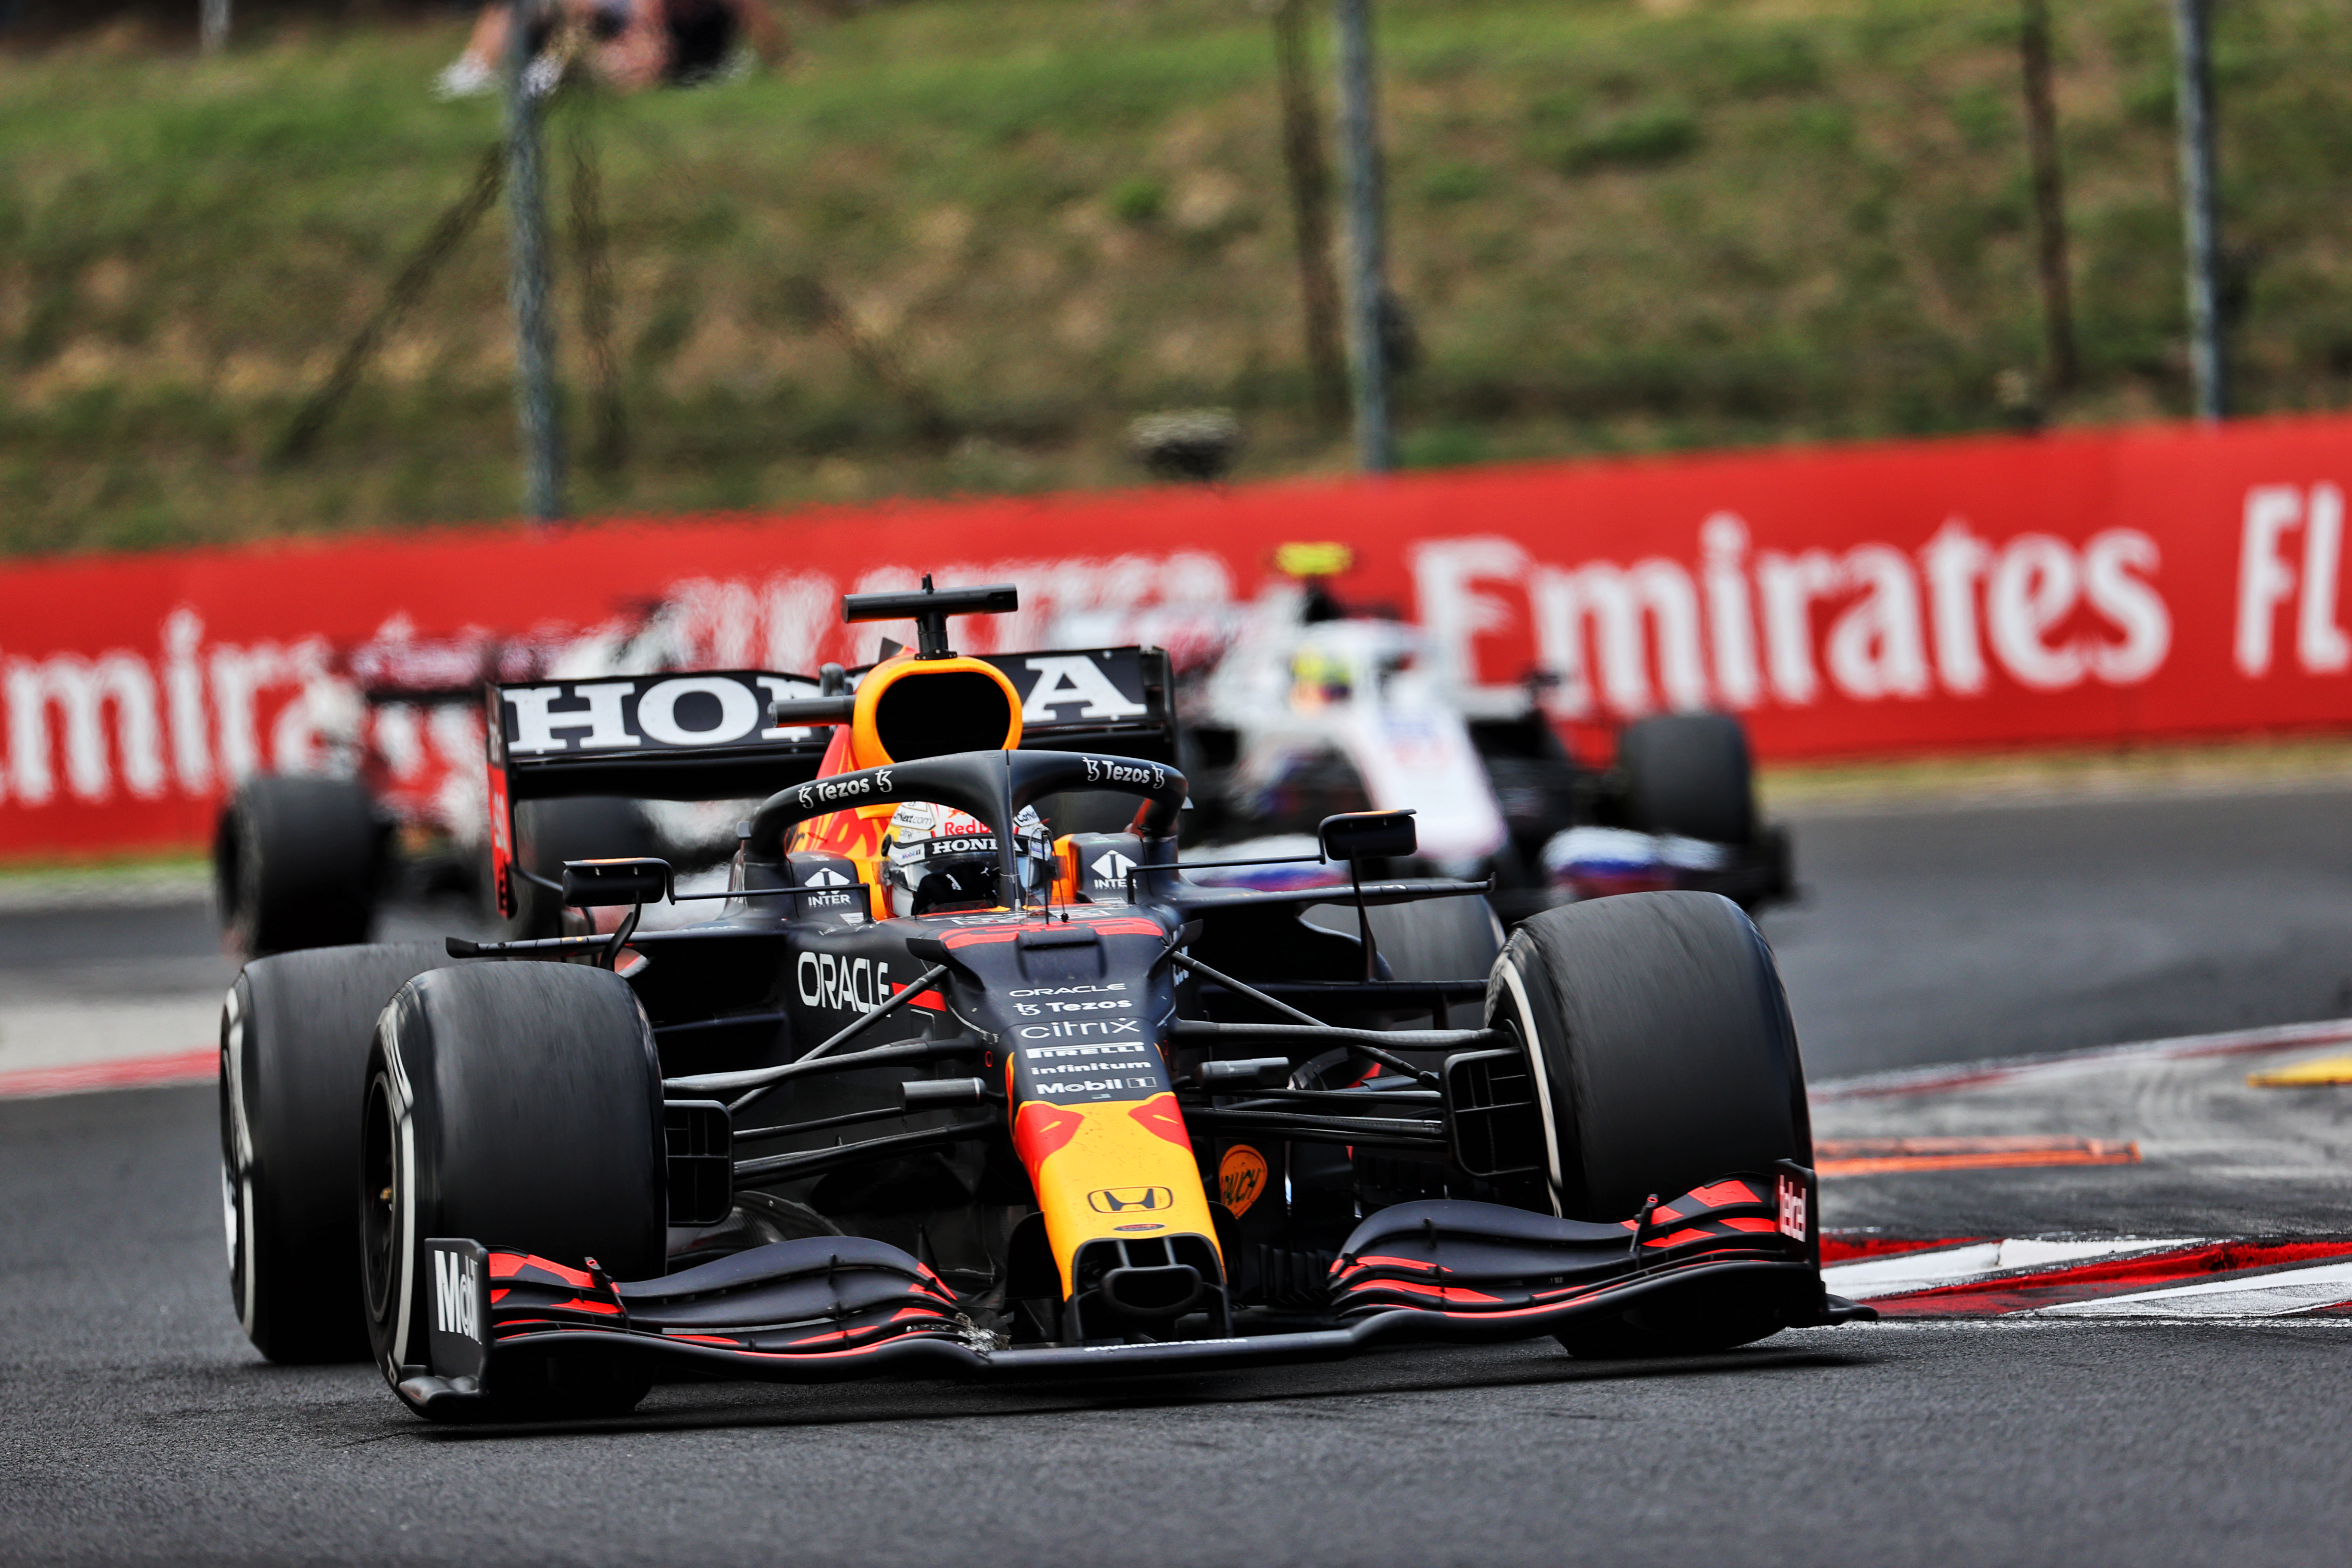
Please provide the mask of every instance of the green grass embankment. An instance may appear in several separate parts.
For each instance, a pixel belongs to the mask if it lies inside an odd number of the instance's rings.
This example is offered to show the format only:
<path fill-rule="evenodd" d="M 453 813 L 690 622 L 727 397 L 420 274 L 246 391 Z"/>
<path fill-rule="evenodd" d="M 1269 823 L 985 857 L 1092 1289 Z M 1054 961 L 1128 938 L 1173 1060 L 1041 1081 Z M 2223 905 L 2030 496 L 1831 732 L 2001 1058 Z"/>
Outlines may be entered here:
<path fill-rule="evenodd" d="M 571 104 L 600 152 L 631 449 L 617 474 L 577 477 L 579 510 L 645 511 L 1132 482 L 1119 435 L 1131 416 L 1168 405 L 1232 405 L 1248 434 L 1244 477 L 1345 467 L 1346 442 L 1309 418 L 1267 22 L 1246 0 L 907 0 L 835 25 L 808 16 L 790 70 L 702 91 Z M 2012 0 L 1389 0 L 1382 5 L 1395 274 L 1425 353 L 1399 392 L 1407 460 L 1420 463 L 1980 428 L 2000 424 L 1999 378 L 2039 361 Z M 476 233 L 386 344 L 308 463 L 272 463 L 277 437 L 498 133 L 494 102 L 436 103 L 426 84 L 461 40 L 457 24 L 281 30 L 208 62 L 103 36 L 0 60 L 0 551 L 111 547 L 507 515 L 517 500 L 501 225 Z M 2219 70 L 2242 405 L 2250 410 L 2339 406 L 2351 393 L 2352 29 L 2322 0 L 2263 0 L 2221 8 Z M 2085 386 L 2058 415 L 2095 422 L 2179 411 L 2185 399 L 2167 12 L 2152 0 L 2070 0 L 2060 11 L 2060 81 Z M 586 445 L 575 269 L 562 281 L 575 442 Z M 570 160 L 562 122 L 551 144 L 561 217 Z"/>

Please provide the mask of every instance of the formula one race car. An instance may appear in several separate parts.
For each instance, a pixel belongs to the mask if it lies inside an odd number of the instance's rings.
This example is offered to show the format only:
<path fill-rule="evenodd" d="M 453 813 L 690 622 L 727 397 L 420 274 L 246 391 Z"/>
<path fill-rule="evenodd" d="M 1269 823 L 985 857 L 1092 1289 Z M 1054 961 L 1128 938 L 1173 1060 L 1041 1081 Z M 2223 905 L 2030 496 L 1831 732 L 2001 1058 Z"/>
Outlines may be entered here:
<path fill-rule="evenodd" d="M 1486 883 L 1381 876 L 1416 846 L 1409 814 L 1340 814 L 1320 826 L 1320 854 L 1349 867 L 1354 935 L 1299 919 L 1334 893 L 1202 886 L 1179 862 L 1174 831 L 1186 795 L 1160 691 L 1137 691 L 1136 649 L 1055 655 L 1054 680 L 1095 691 L 1094 715 L 1024 731 L 1024 695 L 1001 666 L 949 651 L 947 616 L 1012 607 L 1010 588 L 919 594 L 851 595 L 850 619 L 915 618 L 919 647 L 880 664 L 851 697 L 749 671 L 491 688 L 493 836 L 503 852 L 512 802 L 569 794 L 740 796 L 752 779 L 785 779 L 745 823 L 719 919 L 643 931 L 645 908 L 683 896 L 658 858 L 583 859 L 564 867 L 562 898 L 613 923 L 571 938 L 298 951 L 246 966 L 223 1019 L 223 1151 L 233 1290 L 247 1335 L 273 1360 L 370 1352 L 409 1407 L 433 1419 L 621 1413 L 666 1375 L 814 1381 L 870 1374 L 1110 1375 L 1339 1355 L 1379 1342 L 1556 1337 L 1578 1355 L 1702 1351 L 1868 1313 L 1823 1294 L 1804 1089 L 1795 1035 L 1769 952 L 1735 904 L 1711 893 L 1658 892 L 1593 900 L 1530 918 L 1485 974 L 1433 982 L 1392 979 L 1365 910 L 1476 898 Z M 1037 806 L 1111 795 L 1137 806 L 1126 832 L 1050 834 Z"/>
<path fill-rule="evenodd" d="M 1339 544 L 1286 544 L 1274 557 L 1293 582 L 1268 590 L 1234 627 L 1213 668 L 1183 687 L 1184 755 L 1198 809 L 1187 844 L 1205 836 L 1246 854 L 1269 853 L 1331 812 L 1367 808 L 1414 810 L 1424 862 L 1454 876 L 1491 871 L 1497 885 L 1490 900 L 1507 921 L 1599 894 L 1676 888 L 1723 893 L 1750 910 L 1792 895 L 1788 833 L 1759 818 L 1748 736 L 1738 718 L 1719 713 L 1655 713 L 1635 719 L 1612 735 L 1584 734 L 1584 748 L 1612 747 L 1613 766 L 1571 756 L 1531 679 L 1515 709 L 1449 681 L 1419 630 L 1387 612 L 1346 606 L 1329 581 L 1353 565 L 1353 553 Z"/>
<path fill-rule="evenodd" d="M 242 780 L 221 807 L 212 846 L 215 906 L 226 947 L 246 956 L 366 942 L 384 900 L 397 892 L 478 894 L 488 865 L 487 818 L 482 797 L 480 694 L 486 681 L 520 682 L 676 668 L 682 661 L 673 606 L 656 603 L 572 634 L 498 637 L 476 629 L 445 638 L 421 638 L 399 621 L 366 643 L 326 651 L 297 704 L 317 743 L 302 770 L 257 773 Z M 613 797 L 570 796 L 540 802 L 517 816 L 516 858 L 551 878 L 573 853 L 701 855 L 709 847 L 690 810 L 649 811 L 647 803 Z M 516 919 L 521 934 L 556 934 L 561 908 L 526 881 Z"/>

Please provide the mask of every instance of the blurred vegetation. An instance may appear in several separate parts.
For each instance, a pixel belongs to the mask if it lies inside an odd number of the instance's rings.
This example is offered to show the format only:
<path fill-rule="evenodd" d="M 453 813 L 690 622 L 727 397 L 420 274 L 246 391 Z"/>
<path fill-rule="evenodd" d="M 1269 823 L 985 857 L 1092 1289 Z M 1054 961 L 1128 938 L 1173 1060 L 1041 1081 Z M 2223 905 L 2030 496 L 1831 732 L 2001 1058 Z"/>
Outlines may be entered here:
<path fill-rule="evenodd" d="M 1139 482 L 1120 436 L 1130 416 L 1161 406 L 1231 405 L 1248 433 L 1243 477 L 1346 468 L 1347 442 L 1311 419 L 1267 22 L 1249 0 L 902 0 L 835 20 L 792 11 L 802 49 L 788 70 L 696 91 L 565 101 L 550 141 L 558 221 L 566 214 L 566 124 L 578 120 L 599 152 L 631 448 L 619 472 L 574 475 L 580 511 L 656 511 Z M 1394 272 L 1424 353 L 1398 390 L 1402 452 L 1419 465 L 1998 426 L 2002 373 L 2034 369 L 2040 341 L 2011 0 L 1381 0 Z M 303 23 L 268 13 L 216 61 L 126 26 L 0 50 L 0 550 L 108 547 L 505 516 L 518 501 L 502 223 L 477 231 L 387 342 L 307 463 L 273 463 L 272 445 L 498 134 L 495 101 L 436 102 L 428 83 L 462 42 L 463 16 L 388 19 Z M 2352 30 L 2324 0 L 2240 0 L 2216 16 L 2231 306 L 2243 410 L 2336 407 L 2352 396 Z M 2187 397 L 2167 8 L 2149 0 L 2072 0 L 2054 8 L 2084 388 L 2053 416 L 2090 423 L 2181 412 Z M 560 279 L 575 446 L 589 426 L 575 270 Z"/>

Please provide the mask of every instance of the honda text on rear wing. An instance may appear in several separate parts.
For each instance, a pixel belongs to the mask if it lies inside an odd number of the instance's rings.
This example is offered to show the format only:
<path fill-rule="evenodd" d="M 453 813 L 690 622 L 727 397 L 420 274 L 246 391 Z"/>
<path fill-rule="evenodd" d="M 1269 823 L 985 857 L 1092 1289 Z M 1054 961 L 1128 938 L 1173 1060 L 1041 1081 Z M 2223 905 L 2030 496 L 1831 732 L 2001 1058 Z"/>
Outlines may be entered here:
<path fill-rule="evenodd" d="M 903 763 L 984 746 L 1106 752 L 1172 763 L 1177 746 L 1168 656 L 1160 649 L 1132 647 L 960 657 L 946 646 L 946 616 L 1009 611 L 1018 606 L 1013 585 L 930 592 L 846 595 L 845 621 L 917 620 L 919 645 L 853 671 L 829 665 L 817 676 L 738 669 L 488 685 L 486 689 L 489 807 L 496 897 L 502 914 L 514 914 L 512 807 L 520 801 L 590 795 L 688 802 L 756 797 L 817 777 L 829 750 L 854 731 L 857 754 Z M 1009 728 L 1000 700 L 964 701 L 992 695 L 1001 676 L 1020 703 Z"/>

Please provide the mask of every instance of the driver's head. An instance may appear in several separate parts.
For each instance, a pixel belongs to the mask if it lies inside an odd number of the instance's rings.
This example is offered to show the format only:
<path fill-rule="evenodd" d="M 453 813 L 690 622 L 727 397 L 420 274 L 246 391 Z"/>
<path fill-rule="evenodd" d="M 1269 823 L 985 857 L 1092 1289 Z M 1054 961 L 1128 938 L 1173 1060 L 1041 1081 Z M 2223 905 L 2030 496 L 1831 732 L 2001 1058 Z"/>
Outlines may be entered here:
<path fill-rule="evenodd" d="M 1013 900 L 999 885 L 996 836 L 969 813 L 929 803 L 911 802 L 898 806 L 885 843 L 893 912 L 903 917 L 1009 907 Z M 1051 837 L 1034 808 L 1024 807 L 1014 819 L 1015 851 L 1024 892 L 1034 897 L 1043 891 L 1050 879 L 1052 851 Z"/>

